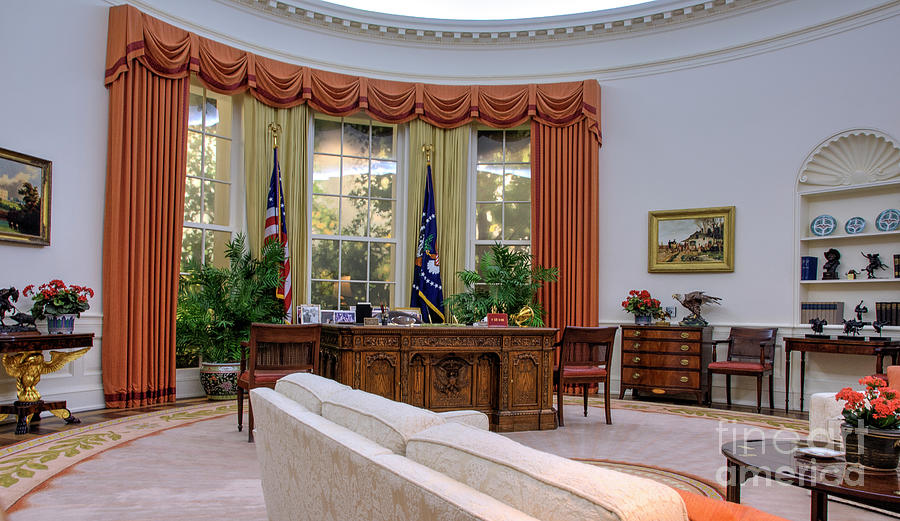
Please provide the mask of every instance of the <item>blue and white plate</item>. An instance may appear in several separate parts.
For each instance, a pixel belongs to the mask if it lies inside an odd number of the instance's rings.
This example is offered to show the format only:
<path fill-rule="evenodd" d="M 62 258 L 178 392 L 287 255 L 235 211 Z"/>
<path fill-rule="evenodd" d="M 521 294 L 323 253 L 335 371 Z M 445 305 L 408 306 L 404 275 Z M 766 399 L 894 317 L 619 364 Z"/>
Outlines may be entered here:
<path fill-rule="evenodd" d="M 875 223 L 876 228 L 880 231 L 896 231 L 900 225 L 900 210 L 894 209 L 886 209 L 879 214 L 876 218 Z"/>
<path fill-rule="evenodd" d="M 810 225 L 810 229 L 813 234 L 817 236 L 827 236 L 834 232 L 837 224 L 835 218 L 830 215 L 824 214 L 814 218 Z"/>
<path fill-rule="evenodd" d="M 856 234 L 860 233 L 865 229 L 866 223 L 865 219 L 861 217 L 855 216 L 847 220 L 844 227 L 846 233 L 851 234 Z"/>

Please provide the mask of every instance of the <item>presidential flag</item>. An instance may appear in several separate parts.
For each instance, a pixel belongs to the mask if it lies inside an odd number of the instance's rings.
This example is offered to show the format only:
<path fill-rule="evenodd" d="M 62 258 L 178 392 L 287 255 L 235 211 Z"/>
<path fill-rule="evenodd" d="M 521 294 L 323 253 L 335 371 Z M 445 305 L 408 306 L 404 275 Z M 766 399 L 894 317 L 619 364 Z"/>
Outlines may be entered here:
<path fill-rule="evenodd" d="M 274 150 L 274 161 L 267 201 L 264 237 L 264 243 L 273 240 L 279 240 L 284 247 L 285 256 L 282 271 L 282 283 L 276 291 L 276 296 L 283 301 L 285 313 L 284 321 L 288 324 L 293 323 L 291 284 L 291 269 L 287 233 L 285 208 L 277 150 L 277 146 Z"/>
<path fill-rule="evenodd" d="M 443 292 L 441 279 L 439 258 L 436 249 L 437 229 L 431 165 L 428 164 L 426 174 L 426 183 L 415 264 L 410 305 L 421 309 L 423 320 L 430 322 L 444 322 L 443 303 Z"/>

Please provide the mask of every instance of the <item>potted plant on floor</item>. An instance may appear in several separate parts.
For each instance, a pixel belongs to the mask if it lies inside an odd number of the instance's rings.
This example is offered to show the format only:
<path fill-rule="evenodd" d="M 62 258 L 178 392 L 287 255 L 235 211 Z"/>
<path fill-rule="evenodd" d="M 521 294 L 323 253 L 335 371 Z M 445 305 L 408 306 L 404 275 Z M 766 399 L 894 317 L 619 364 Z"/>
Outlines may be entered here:
<path fill-rule="evenodd" d="M 225 256 L 229 262 L 228 267 L 217 267 L 210 264 L 189 263 L 186 275 L 182 276 L 179 288 L 176 328 L 176 350 L 183 354 L 194 352 L 200 357 L 200 380 L 208 398 L 214 400 L 236 399 L 241 343 L 249 339 L 250 325 L 255 322 L 282 323 L 284 314 L 282 302 L 275 297 L 275 291 L 281 282 L 281 268 L 284 258 L 284 246 L 271 240 L 264 245 L 259 258 L 255 259 L 246 248 L 244 236 L 240 234 L 227 244 Z"/>
<path fill-rule="evenodd" d="M 452 313 L 459 322 L 470 324 L 483 320 L 488 313 L 504 313 L 510 316 L 510 321 L 522 326 L 531 327 L 540 327 L 544 325 L 543 318 L 545 312 L 536 297 L 539 290 L 544 282 L 554 282 L 558 280 L 558 267 L 545 268 L 533 263 L 533 257 L 526 251 L 516 249 L 496 243 L 480 258 L 478 270 L 464 270 L 456 274 L 464 284 L 467 291 L 447 297 L 446 301 Z"/>
<path fill-rule="evenodd" d="M 855 391 L 848 387 L 843 389 L 835 395 L 835 400 L 846 400 L 842 413 L 845 421 L 841 426 L 847 463 L 857 464 L 867 469 L 878 471 L 896 471 L 900 457 L 900 398 L 897 391 L 889 387 L 883 379 L 870 376 L 859 379 L 859 383 L 866 386 L 863 392 Z"/>

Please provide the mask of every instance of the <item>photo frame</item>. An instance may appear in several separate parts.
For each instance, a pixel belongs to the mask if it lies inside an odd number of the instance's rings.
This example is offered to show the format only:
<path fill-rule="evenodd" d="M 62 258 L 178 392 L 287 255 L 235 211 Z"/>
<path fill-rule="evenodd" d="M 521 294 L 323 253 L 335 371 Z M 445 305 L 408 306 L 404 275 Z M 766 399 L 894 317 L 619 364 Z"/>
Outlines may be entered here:
<path fill-rule="evenodd" d="M 334 323 L 351 324 L 356 323 L 356 315 L 355 311 L 336 310 L 333 315 L 333 319 Z"/>
<path fill-rule="evenodd" d="M 321 309 L 320 305 L 300 305 L 298 308 L 298 313 L 300 320 L 300 324 L 317 324 L 321 323 Z"/>
<path fill-rule="evenodd" d="M 734 228 L 735 206 L 654 211 L 648 212 L 648 272 L 734 272 Z"/>
<path fill-rule="evenodd" d="M 52 162 L 47 160 L 0 148 L 0 240 L 10 242 L 42 246 L 50 245 L 50 206 Z"/>

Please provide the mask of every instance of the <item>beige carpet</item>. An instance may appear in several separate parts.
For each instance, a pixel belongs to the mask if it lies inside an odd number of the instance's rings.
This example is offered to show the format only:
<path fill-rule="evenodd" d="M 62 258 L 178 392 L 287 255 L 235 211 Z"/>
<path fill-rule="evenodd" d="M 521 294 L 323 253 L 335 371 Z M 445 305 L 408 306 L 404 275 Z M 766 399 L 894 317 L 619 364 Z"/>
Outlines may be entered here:
<path fill-rule="evenodd" d="M 246 433 L 237 433 L 233 414 L 191 423 L 133 440 L 88 457 L 29 492 L 10 509 L 10 520 L 162 520 L 265 519 L 265 511 L 253 445 L 246 442 Z M 736 436 L 775 435 L 767 417 L 695 408 L 615 401 L 612 426 L 604 425 L 602 409 L 592 408 L 586 419 L 577 405 L 566 405 L 566 427 L 555 431 L 512 433 L 509 437 L 528 445 L 567 457 L 612 460 L 637 463 L 671 469 L 711 481 L 723 482 L 724 459 L 719 452 L 720 445 Z M 792 520 L 805 521 L 809 515 L 809 496 L 805 491 L 760 479 L 743 484 L 743 502 Z M 829 519 L 835 521 L 864 519 L 878 521 L 890 518 L 831 502 Z M 743 424 L 719 422 L 720 413 L 743 418 Z"/>

